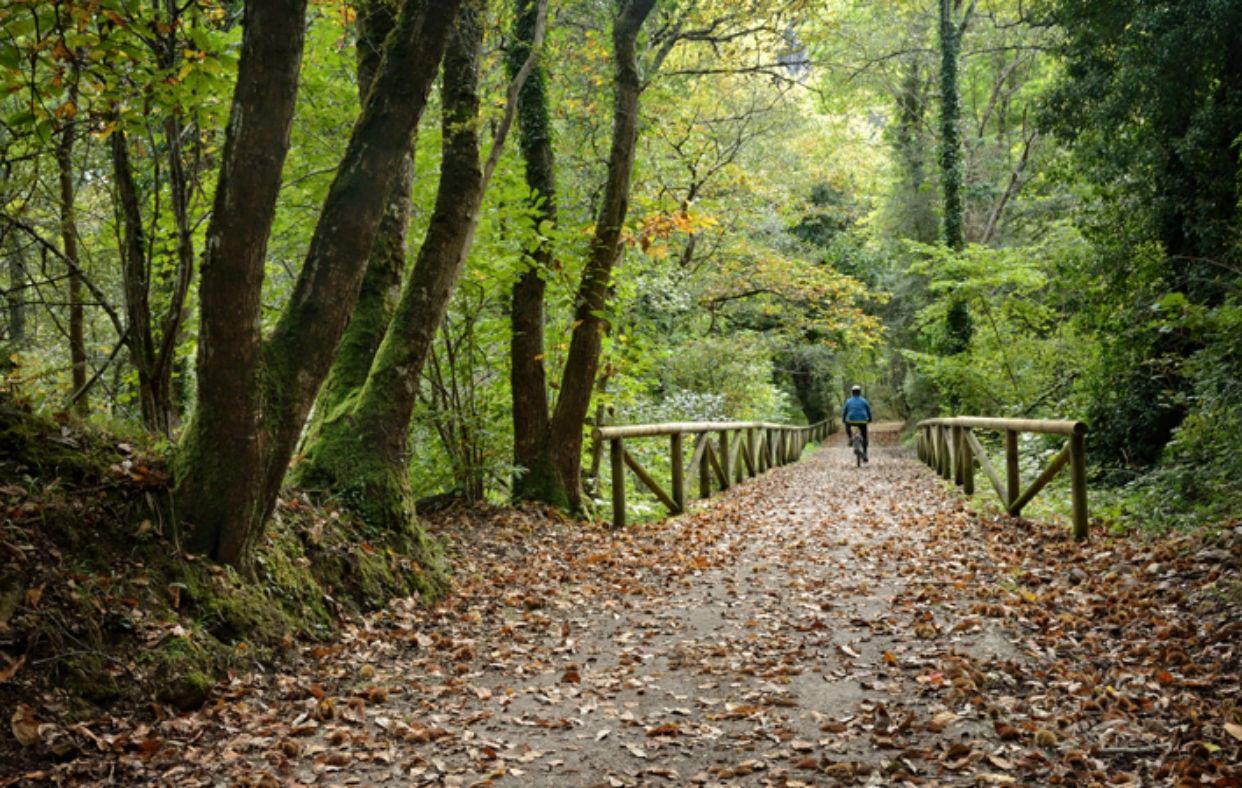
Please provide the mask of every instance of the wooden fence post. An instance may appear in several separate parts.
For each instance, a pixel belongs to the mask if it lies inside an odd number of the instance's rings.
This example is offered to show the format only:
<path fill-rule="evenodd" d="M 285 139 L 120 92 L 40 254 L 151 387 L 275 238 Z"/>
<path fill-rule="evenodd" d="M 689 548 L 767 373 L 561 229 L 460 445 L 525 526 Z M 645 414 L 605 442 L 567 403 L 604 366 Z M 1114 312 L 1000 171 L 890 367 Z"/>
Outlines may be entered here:
<path fill-rule="evenodd" d="M 1086 481 L 1085 439 L 1081 432 L 1075 431 L 1070 438 L 1070 460 L 1073 520 L 1073 535 L 1075 539 L 1081 541 L 1088 538 L 1088 507 Z"/>
<path fill-rule="evenodd" d="M 950 429 L 949 427 L 942 425 L 938 429 L 938 435 L 940 454 L 940 475 L 946 480 L 952 479 L 951 454 L 951 449 L 949 441 Z"/>
<path fill-rule="evenodd" d="M 970 427 L 962 427 L 961 432 L 961 443 L 959 448 L 961 455 L 963 482 L 963 490 L 966 495 L 974 495 L 975 474 L 973 450 L 969 443 Z"/>
<path fill-rule="evenodd" d="M 1020 487 L 1019 459 L 1018 448 L 1018 434 L 1016 430 L 1008 429 L 1005 435 L 1006 467 L 1006 475 L 1008 500 L 1004 502 L 1007 507 L 1012 505 L 1017 499 L 1021 492 Z"/>
<path fill-rule="evenodd" d="M 709 499 L 711 492 L 711 471 L 709 454 L 710 448 L 709 444 L 710 438 L 708 433 L 701 433 L 700 438 L 704 443 L 699 465 L 699 477 L 700 497 L 703 499 Z"/>
<path fill-rule="evenodd" d="M 674 432 L 670 437 L 672 480 L 672 497 L 677 506 L 678 513 L 684 513 L 686 509 L 686 489 L 684 473 L 683 435 L 679 432 Z"/>
<path fill-rule="evenodd" d="M 717 434 L 719 435 L 720 457 L 720 463 L 722 470 L 721 486 L 722 490 L 730 489 L 732 482 L 732 468 L 730 460 L 730 447 L 729 434 L 727 430 L 722 430 Z"/>
<path fill-rule="evenodd" d="M 619 438 L 613 438 L 610 443 L 611 476 L 612 488 L 613 528 L 622 528 L 626 526 L 624 457 L 624 447 L 623 440 Z"/>
<path fill-rule="evenodd" d="M 749 474 L 752 478 L 758 475 L 760 471 L 758 458 L 757 454 L 756 429 L 752 427 L 747 429 L 746 434 L 746 449 L 749 460 L 748 466 Z"/>

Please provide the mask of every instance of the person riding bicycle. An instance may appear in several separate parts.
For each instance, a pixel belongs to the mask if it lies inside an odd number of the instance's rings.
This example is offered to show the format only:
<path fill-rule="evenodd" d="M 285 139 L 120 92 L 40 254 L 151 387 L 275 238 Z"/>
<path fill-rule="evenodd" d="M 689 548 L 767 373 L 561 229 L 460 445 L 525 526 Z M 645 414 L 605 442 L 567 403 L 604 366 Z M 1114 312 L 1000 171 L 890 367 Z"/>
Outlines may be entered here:
<path fill-rule="evenodd" d="M 870 404 L 862 395 L 862 389 L 860 385 L 854 385 L 851 390 L 851 396 L 844 404 L 842 416 L 846 431 L 847 442 L 853 441 L 853 428 L 858 429 L 862 438 L 864 455 L 863 460 L 867 461 L 867 450 L 869 445 L 868 434 L 868 425 L 872 420 L 872 413 Z"/>

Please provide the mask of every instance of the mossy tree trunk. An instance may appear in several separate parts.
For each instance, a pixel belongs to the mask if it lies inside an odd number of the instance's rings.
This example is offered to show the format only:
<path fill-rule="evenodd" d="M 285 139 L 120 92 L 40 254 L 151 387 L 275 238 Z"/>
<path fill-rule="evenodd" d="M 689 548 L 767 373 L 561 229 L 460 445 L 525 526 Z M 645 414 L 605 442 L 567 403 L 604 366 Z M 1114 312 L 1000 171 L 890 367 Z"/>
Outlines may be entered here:
<path fill-rule="evenodd" d="M 940 129 L 941 133 L 940 158 L 944 199 L 943 212 L 944 237 L 947 246 L 955 252 L 964 249 L 964 213 L 962 199 L 962 180 L 960 120 L 960 96 L 958 78 L 961 37 L 974 7 L 974 1 L 960 22 L 956 19 L 956 10 L 961 6 L 961 0 L 940 0 L 939 22 L 941 57 L 940 91 L 941 107 Z M 946 350 L 950 353 L 961 353 L 968 348 L 973 331 L 969 310 L 965 300 L 955 297 L 949 306 L 946 322 Z"/>
<path fill-rule="evenodd" d="M 410 148 L 401 161 L 392 184 L 368 262 L 354 310 L 341 340 L 339 349 L 317 398 L 311 422 L 303 439 L 306 447 L 314 443 L 328 414 L 335 412 L 363 385 L 396 306 L 406 265 L 405 245 L 411 207 L 415 130 L 410 139 Z M 368 0 L 358 5 L 356 54 L 359 97 L 364 107 L 380 64 L 385 40 L 395 26 L 396 18 L 392 5 L 384 0 Z M 295 466 L 295 478 L 301 483 L 305 482 L 300 466 Z"/>
<path fill-rule="evenodd" d="M 459 0 L 405 0 L 386 44 L 382 64 L 331 185 L 289 303 L 266 343 L 260 335 L 260 302 L 266 248 L 291 127 L 305 28 L 305 0 L 267 0 L 247 5 L 241 59 L 203 264 L 197 406 L 179 449 L 176 463 L 178 509 L 193 525 L 190 547 L 224 562 L 246 566 L 273 506 L 296 442 L 349 319 L 392 182 L 425 104 Z"/>
<path fill-rule="evenodd" d="M 514 465 L 522 469 L 514 480 L 513 492 L 516 499 L 545 499 L 549 478 L 546 445 L 549 420 L 549 404 L 546 385 L 544 331 L 545 278 L 553 263 L 554 248 L 545 231 L 556 223 L 555 163 L 546 94 L 547 80 L 546 69 L 538 62 L 520 91 L 518 110 L 521 150 L 525 166 L 525 177 L 533 201 L 535 229 L 542 239 L 526 260 L 527 266 L 513 287 L 511 297 L 510 377 L 514 436 Z M 531 55 L 537 19 L 536 0 L 515 0 L 515 22 L 508 63 L 511 76 L 516 74 Z"/>
<path fill-rule="evenodd" d="M 479 209 L 486 184 L 479 157 L 478 112 L 478 74 L 482 45 L 482 0 L 466 0 L 445 54 L 442 87 L 443 115 L 443 153 L 436 201 L 427 233 L 364 384 L 350 395 L 345 405 L 326 415 L 316 438 L 308 447 L 296 473 L 301 484 L 335 493 L 372 525 L 396 533 L 419 535 L 408 488 L 408 434 L 420 374 L 463 267 L 477 225 Z"/>
<path fill-rule="evenodd" d="M 526 494 L 558 506 L 579 509 L 582 498 L 581 463 L 583 436 L 599 363 L 612 270 L 622 251 L 622 231 L 628 209 L 628 199 L 637 142 L 639 103 L 642 86 L 637 59 L 637 39 L 643 24 L 655 4 L 655 0 L 627 0 L 622 3 L 613 28 L 613 45 L 615 62 L 613 132 L 605 187 L 586 266 L 578 289 L 571 342 L 561 380 L 559 396 L 549 424 L 542 456 L 534 459 L 530 467 L 531 481 Z"/>

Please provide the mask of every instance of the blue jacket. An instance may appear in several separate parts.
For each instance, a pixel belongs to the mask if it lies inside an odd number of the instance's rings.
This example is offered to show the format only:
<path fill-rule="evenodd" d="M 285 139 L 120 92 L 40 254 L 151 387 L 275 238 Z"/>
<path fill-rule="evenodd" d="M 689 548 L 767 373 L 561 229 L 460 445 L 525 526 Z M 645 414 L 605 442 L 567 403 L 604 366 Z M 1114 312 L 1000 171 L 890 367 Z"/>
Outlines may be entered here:
<path fill-rule="evenodd" d="M 848 422 L 870 422 L 872 419 L 872 414 L 869 402 L 865 398 L 856 395 L 849 398 L 845 403 L 842 414 L 843 421 Z"/>

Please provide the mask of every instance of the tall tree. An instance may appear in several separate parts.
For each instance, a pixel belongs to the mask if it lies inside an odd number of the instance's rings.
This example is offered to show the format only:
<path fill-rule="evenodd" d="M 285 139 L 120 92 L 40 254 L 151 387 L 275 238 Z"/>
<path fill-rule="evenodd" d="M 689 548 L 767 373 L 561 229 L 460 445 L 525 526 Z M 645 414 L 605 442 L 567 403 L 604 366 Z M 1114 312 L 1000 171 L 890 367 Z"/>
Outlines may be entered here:
<path fill-rule="evenodd" d="M 963 0 L 939 0 L 939 37 L 941 53 L 940 92 L 941 109 L 940 124 L 940 158 L 944 199 L 943 204 L 944 243 L 951 249 L 960 252 L 964 246 L 964 215 L 962 199 L 962 148 L 960 128 L 960 95 L 958 81 L 961 37 L 975 8 L 974 0 L 960 20 L 956 17 Z M 947 315 L 947 352 L 960 353 L 969 346 L 972 329 L 972 321 L 966 301 L 960 298 L 952 300 Z"/>
<path fill-rule="evenodd" d="M 327 415 L 295 471 L 299 484 L 336 493 L 373 525 L 421 539 L 421 532 L 416 525 L 408 484 L 408 435 L 422 369 L 466 260 L 478 222 L 481 203 L 511 124 L 518 92 L 530 68 L 524 68 L 510 85 L 506 113 L 498 128 L 486 164 L 480 164 L 478 89 L 484 0 L 466 0 L 446 54 L 443 84 L 443 153 L 436 201 L 428 230 L 364 382 L 350 393 L 348 401 Z"/>
<path fill-rule="evenodd" d="M 241 59 L 202 270 L 198 402 L 177 454 L 178 508 L 194 517 L 193 547 L 224 562 L 246 565 L 271 510 L 311 404 L 326 373 L 351 312 L 389 190 L 426 102 L 459 0 L 404 0 L 364 110 L 356 123 L 321 212 L 290 301 L 267 342 L 260 335 L 260 312 L 264 260 L 293 114 L 304 35 L 305 0 L 267 0 L 246 5 Z"/>
<path fill-rule="evenodd" d="M 525 166 L 525 177 L 531 196 L 537 243 L 525 261 L 525 267 L 513 287 L 511 295 L 510 385 L 512 394 L 512 411 L 514 464 L 523 470 L 514 479 L 515 498 L 541 497 L 540 491 L 550 483 L 547 474 L 549 463 L 539 461 L 545 451 L 549 418 L 546 382 L 544 336 L 546 276 L 552 270 L 554 247 L 547 231 L 557 223 L 555 162 L 548 108 L 546 67 L 542 61 L 537 61 L 520 93 L 518 110 L 521 150 Z M 531 56 L 536 29 L 537 3 L 533 0 L 515 0 L 514 40 L 509 53 L 509 72 L 514 75 Z"/>
<path fill-rule="evenodd" d="M 637 57 L 637 39 L 657 0 L 621 0 L 613 26 L 614 87 L 613 132 L 606 179 L 586 264 L 576 296 L 572 338 L 561 378 L 558 398 L 543 439 L 537 442 L 526 470 L 532 480 L 520 489 L 524 496 L 571 508 L 579 508 L 582 496 L 581 463 L 583 432 L 595 383 L 606 322 L 605 313 L 613 269 L 622 252 L 622 230 L 626 219 L 638 131 L 639 105 L 642 83 Z M 538 402 L 538 392 L 522 392 Z"/>
<path fill-rule="evenodd" d="M 307 447 L 316 440 L 325 418 L 339 408 L 364 384 L 372 362 L 394 312 L 406 265 L 406 236 L 411 210 L 415 130 L 411 136 L 410 149 L 402 159 L 394 178 L 367 265 L 356 304 L 340 343 L 340 347 L 317 398 L 313 417 L 304 440 Z M 380 65 L 384 42 L 396 23 L 394 7 L 388 0 L 366 0 L 358 5 L 356 55 L 359 98 L 364 106 Z"/>

